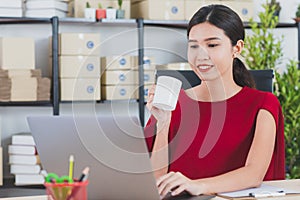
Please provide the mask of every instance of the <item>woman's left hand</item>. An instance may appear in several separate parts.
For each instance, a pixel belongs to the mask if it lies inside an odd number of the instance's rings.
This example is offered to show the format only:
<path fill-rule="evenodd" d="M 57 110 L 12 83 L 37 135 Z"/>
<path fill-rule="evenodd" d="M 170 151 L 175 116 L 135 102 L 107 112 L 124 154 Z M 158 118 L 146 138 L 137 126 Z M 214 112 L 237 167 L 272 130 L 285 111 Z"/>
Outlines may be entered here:
<path fill-rule="evenodd" d="M 157 185 L 160 196 L 164 196 L 171 192 L 171 195 L 174 196 L 179 194 L 185 191 L 192 195 L 199 195 L 203 193 L 200 184 L 199 184 L 195 181 L 188 178 L 181 173 L 179 172 L 169 172 L 169 173 L 162 176 L 157 179 Z"/>

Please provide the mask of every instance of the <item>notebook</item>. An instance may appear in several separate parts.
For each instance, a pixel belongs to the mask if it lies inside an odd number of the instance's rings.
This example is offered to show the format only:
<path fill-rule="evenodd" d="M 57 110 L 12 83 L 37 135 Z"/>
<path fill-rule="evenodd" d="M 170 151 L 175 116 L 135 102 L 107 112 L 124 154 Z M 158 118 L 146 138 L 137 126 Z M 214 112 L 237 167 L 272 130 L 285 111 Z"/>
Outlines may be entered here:
<path fill-rule="evenodd" d="M 151 167 L 149 156 L 144 138 L 143 130 L 137 117 L 121 116 L 75 116 L 30 116 L 27 118 L 29 126 L 36 143 L 37 150 L 40 156 L 42 166 L 48 173 L 53 172 L 57 173 L 59 176 L 68 175 L 68 162 L 70 154 L 74 155 L 75 160 L 74 165 L 74 177 L 79 178 L 83 169 L 88 166 L 90 167 L 88 191 L 88 199 L 106 200 L 115 199 L 128 199 L 132 200 L 139 199 L 160 200 Z M 176 197 L 176 199 L 183 199 L 204 200 L 212 198 L 212 196 L 204 196 L 192 197 L 188 195 L 182 195 L 182 197 Z"/>

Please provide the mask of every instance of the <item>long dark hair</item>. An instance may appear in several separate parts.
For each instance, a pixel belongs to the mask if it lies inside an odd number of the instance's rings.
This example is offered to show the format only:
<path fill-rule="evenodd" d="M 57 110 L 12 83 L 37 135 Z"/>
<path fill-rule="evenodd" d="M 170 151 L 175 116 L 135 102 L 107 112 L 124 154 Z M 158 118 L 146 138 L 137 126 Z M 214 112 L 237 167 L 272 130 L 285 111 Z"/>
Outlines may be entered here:
<path fill-rule="evenodd" d="M 208 22 L 213 25 L 223 30 L 226 36 L 231 40 L 232 46 L 236 45 L 239 40 L 244 40 L 245 32 L 243 24 L 239 16 L 231 9 L 223 5 L 208 5 L 210 6 L 205 6 L 199 9 L 193 16 L 190 21 L 188 25 L 187 32 L 187 36 L 189 37 L 190 30 L 194 26 L 201 23 Z M 255 84 L 254 80 L 252 76 L 243 63 L 239 58 L 234 58 L 233 63 L 233 78 L 237 85 L 242 86 L 247 86 L 255 89 Z"/>

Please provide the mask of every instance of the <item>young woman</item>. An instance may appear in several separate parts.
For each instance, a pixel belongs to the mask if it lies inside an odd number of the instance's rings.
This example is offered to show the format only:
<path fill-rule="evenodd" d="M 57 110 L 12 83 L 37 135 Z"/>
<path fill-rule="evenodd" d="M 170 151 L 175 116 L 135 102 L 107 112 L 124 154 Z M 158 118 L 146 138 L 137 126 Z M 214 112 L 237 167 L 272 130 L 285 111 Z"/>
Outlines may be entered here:
<path fill-rule="evenodd" d="M 145 128 L 146 139 L 157 181 L 158 188 L 161 195 L 165 195 L 170 192 L 174 196 L 184 191 L 193 195 L 208 194 L 231 191 L 259 186 L 263 180 L 285 179 L 284 164 L 284 151 L 283 118 L 280 105 L 276 97 L 272 93 L 259 91 L 254 88 L 254 82 L 249 73 L 238 57 L 244 45 L 244 30 L 242 21 L 236 13 L 226 6 L 218 5 L 211 5 L 202 8 L 193 16 L 188 25 L 188 60 L 192 69 L 202 81 L 200 85 L 185 91 L 181 90 L 175 111 L 164 111 L 152 106 L 155 86 L 150 90 L 147 106 L 152 115 Z"/>

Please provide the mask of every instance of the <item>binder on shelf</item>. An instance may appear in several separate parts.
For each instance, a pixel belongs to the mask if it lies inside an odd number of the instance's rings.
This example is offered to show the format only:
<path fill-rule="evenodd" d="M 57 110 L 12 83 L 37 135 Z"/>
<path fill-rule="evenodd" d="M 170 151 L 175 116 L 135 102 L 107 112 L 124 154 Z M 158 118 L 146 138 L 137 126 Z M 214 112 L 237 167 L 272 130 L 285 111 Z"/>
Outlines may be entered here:
<path fill-rule="evenodd" d="M 10 154 L 8 160 L 9 164 L 13 164 L 30 165 L 41 164 L 40 160 L 39 155 L 20 155 Z"/>
<path fill-rule="evenodd" d="M 11 164 L 10 167 L 10 173 L 13 174 L 39 174 L 41 170 L 41 166 L 38 164 L 32 165 L 16 164 Z"/>
<path fill-rule="evenodd" d="M 29 133 L 20 133 L 13 135 L 11 140 L 11 144 L 14 145 L 35 145 L 35 142 L 33 136 Z"/>
<path fill-rule="evenodd" d="M 28 145 L 24 146 L 26 145 L 8 145 L 8 153 L 11 154 L 29 155 L 36 155 L 37 151 L 36 153 L 36 147 L 34 146 Z"/>
<path fill-rule="evenodd" d="M 27 185 L 42 185 L 44 182 L 44 176 L 40 174 L 16 174 L 15 177 L 15 184 L 16 186 Z"/>

